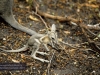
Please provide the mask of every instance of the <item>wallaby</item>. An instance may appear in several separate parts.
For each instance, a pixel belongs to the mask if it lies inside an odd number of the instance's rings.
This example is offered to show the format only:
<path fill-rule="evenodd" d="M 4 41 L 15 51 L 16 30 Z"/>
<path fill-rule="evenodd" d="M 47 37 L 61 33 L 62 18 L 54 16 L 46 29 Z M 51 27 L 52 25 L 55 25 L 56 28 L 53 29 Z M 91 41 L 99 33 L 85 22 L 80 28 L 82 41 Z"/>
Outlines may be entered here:
<path fill-rule="evenodd" d="M 38 51 L 41 43 L 42 44 L 43 44 L 47 51 L 49 51 L 48 47 L 47 46 L 48 43 L 51 43 L 52 47 L 54 42 L 56 43 L 57 37 L 57 35 L 55 31 L 55 25 L 53 24 L 51 28 L 51 32 L 48 32 L 45 36 L 44 34 L 40 34 L 34 31 L 19 24 L 15 19 L 13 15 L 12 8 L 13 4 L 13 0 L 0 0 L 0 16 L 13 27 L 17 29 L 27 33 L 31 35 L 32 35 L 29 40 L 25 46 L 19 49 L 15 50 L 5 50 L 1 48 L 0 49 L 0 50 L 8 52 L 19 52 L 27 50 L 28 47 L 32 46 L 33 49 L 32 50 L 31 56 L 35 59 L 39 60 L 43 62 L 50 62 L 48 60 L 42 59 L 35 56 L 37 52 L 38 53 L 42 55 L 47 55 L 47 53 L 41 52 Z M 45 39 L 48 39 L 48 41 L 46 40 L 45 42 Z M 34 49 L 35 47 L 35 51 Z"/>
<path fill-rule="evenodd" d="M 27 34 L 32 35 L 37 34 L 35 35 L 40 36 L 42 35 L 30 29 L 19 24 L 15 19 L 13 15 L 12 9 L 13 5 L 13 0 L 0 0 L 0 16 L 8 23 L 13 27 L 24 32 L 29 33 Z"/>
<path fill-rule="evenodd" d="M 43 62 L 50 62 L 47 60 L 36 57 L 36 53 L 43 55 L 49 55 L 47 53 L 38 51 L 40 47 L 40 45 L 44 45 L 45 49 L 48 51 L 50 51 L 48 47 L 47 48 L 47 44 L 50 44 L 53 48 L 54 46 L 54 44 L 58 44 L 57 36 L 56 27 L 54 23 L 51 28 L 51 31 L 48 31 L 47 34 L 46 34 L 42 36 L 41 37 L 36 35 L 32 35 L 25 46 L 19 49 L 15 50 L 5 50 L 1 48 L 0 49 L 1 50 L 7 52 L 19 52 L 27 50 L 27 48 L 33 47 L 31 48 L 32 50 L 31 57 L 33 57 L 35 59 L 39 60 Z"/>

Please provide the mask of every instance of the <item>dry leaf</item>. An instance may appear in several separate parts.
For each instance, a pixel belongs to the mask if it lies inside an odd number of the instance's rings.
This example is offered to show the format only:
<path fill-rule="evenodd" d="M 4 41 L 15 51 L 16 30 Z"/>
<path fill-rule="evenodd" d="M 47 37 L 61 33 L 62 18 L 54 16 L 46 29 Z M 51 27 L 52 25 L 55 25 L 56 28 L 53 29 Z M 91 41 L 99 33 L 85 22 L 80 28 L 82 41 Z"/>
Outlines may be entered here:
<path fill-rule="evenodd" d="M 64 31 L 65 34 L 69 35 L 71 33 L 68 31 Z"/>
<path fill-rule="evenodd" d="M 21 62 L 20 61 L 13 59 L 12 60 L 13 62 L 17 63 Z"/>
<path fill-rule="evenodd" d="M 62 42 L 62 38 L 59 38 L 58 41 Z"/>
<path fill-rule="evenodd" d="M 42 75 L 47 75 L 45 71 Z"/>
<path fill-rule="evenodd" d="M 34 21 L 40 21 L 40 20 L 36 18 L 31 15 L 30 14 L 29 18 Z"/>
<path fill-rule="evenodd" d="M 71 56 L 74 56 L 76 49 L 72 49 L 70 50 L 69 51 Z"/>
<path fill-rule="evenodd" d="M 7 54 L 5 53 L 1 53 L 5 56 L 7 56 Z"/>
<path fill-rule="evenodd" d="M 19 21 L 17 22 L 22 23 L 22 20 L 20 19 L 17 20 Z"/>
<path fill-rule="evenodd" d="M 23 54 L 21 54 L 21 58 L 24 58 L 26 56 Z"/>

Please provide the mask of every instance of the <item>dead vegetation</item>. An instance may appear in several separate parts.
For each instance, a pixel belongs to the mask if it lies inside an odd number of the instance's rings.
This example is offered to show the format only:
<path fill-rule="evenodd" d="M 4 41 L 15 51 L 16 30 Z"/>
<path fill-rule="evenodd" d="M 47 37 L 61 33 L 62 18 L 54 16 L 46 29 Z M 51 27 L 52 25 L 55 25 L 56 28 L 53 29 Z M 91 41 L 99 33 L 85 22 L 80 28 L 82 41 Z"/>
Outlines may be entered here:
<path fill-rule="evenodd" d="M 29 7 L 30 2 L 29 4 L 24 1 L 15 0 L 14 13 L 19 23 L 24 24 L 25 26 L 35 30 L 36 31 L 40 33 L 44 33 L 52 24 L 55 24 L 57 28 L 58 37 L 59 45 L 58 49 L 54 49 L 51 47 L 50 46 L 51 51 L 50 52 L 50 56 L 43 56 L 45 57 L 38 55 L 37 56 L 50 60 L 50 63 L 43 63 L 39 61 L 35 60 L 28 55 L 30 55 L 30 51 L 28 51 L 17 53 L 9 53 L 1 52 L 0 55 L 0 62 L 7 62 L 12 63 L 10 62 L 17 63 L 26 63 L 28 67 L 27 68 L 26 70 L 22 71 L 8 71 L 0 72 L 1 75 L 22 75 L 22 73 L 25 75 L 57 75 L 55 74 L 61 75 L 65 75 L 63 74 L 70 75 L 91 75 L 89 74 L 99 75 L 100 73 L 100 4 L 99 0 L 32 0 L 32 2 L 30 6 Z M 25 33 L 22 32 L 14 29 L 15 28 L 10 27 L 4 22 L 2 23 L 0 23 L 1 25 L 0 32 L 1 30 L 0 37 L 0 46 L 7 49 L 14 49 L 19 48 L 26 44 L 26 43 L 30 36 Z M 46 50 L 42 47 L 40 47 L 40 51 L 44 51 Z"/>

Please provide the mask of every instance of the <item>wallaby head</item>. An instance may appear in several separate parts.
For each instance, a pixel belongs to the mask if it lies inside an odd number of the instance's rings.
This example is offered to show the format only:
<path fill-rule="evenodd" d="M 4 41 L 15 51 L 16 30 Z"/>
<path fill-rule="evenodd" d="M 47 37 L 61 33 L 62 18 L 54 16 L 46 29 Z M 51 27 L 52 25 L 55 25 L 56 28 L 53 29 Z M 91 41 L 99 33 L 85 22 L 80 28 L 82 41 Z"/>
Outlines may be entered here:
<path fill-rule="evenodd" d="M 52 24 L 51 29 L 51 31 L 48 31 L 48 35 L 50 39 L 50 43 L 51 41 L 52 46 L 55 46 L 52 44 L 57 43 L 58 43 L 57 34 L 56 29 L 56 25 L 54 24 Z"/>

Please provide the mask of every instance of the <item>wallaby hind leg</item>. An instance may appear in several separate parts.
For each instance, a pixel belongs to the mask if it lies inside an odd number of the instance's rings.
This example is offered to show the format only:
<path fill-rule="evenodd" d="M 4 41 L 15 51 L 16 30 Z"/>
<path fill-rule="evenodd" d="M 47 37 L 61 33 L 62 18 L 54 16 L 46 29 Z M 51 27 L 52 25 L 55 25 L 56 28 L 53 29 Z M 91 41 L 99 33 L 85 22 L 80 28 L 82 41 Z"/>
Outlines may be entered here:
<path fill-rule="evenodd" d="M 37 51 L 36 53 L 43 55 L 50 55 L 48 53 L 44 52 Z"/>
<path fill-rule="evenodd" d="M 36 49 L 32 51 L 31 56 L 32 57 L 35 59 L 36 59 L 42 62 L 47 62 L 48 63 L 50 61 L 43 59 L 42 59 L 38 57 L 36 57 L 36 53 L 38 52 L 40 45 L 38 45 Z M 41 53 L 40 52 L 40 54 L 41 54 Z"/>
<path fill-rule="evenodd" d="M 33 57 L 33 58 L 38 60 L 42 62 L 48 62 L 46 63 L 50 62 L 47 60 L 36 57 L 36 55 L 32 55 L 31 57 Z"/>

